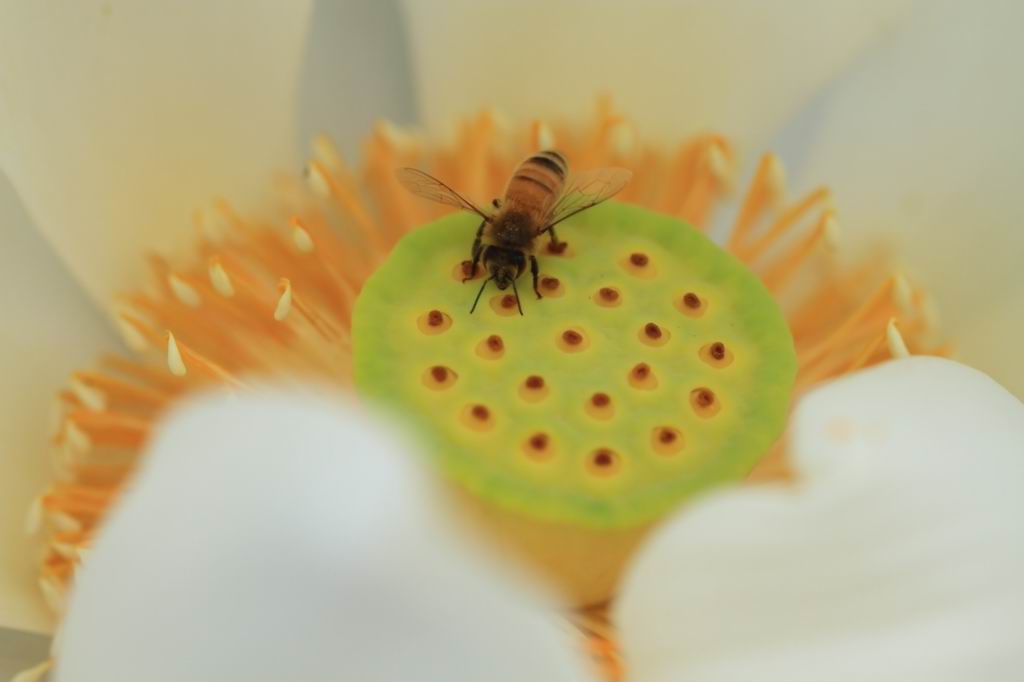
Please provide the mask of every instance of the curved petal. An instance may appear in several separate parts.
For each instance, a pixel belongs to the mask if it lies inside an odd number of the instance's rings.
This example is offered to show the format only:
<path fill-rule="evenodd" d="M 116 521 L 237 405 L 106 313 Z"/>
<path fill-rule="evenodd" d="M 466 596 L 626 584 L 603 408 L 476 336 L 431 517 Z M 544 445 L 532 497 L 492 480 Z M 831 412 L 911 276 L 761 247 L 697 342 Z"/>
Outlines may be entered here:
<path fill-rule="evenodd" d="M 624 646 L 636 679 L 649 682 L 684 679 L 699 682 L 744 679 L 801 681 L 1014 679 L 1024 661 L 1024 591 L 1019 578 L 1024 568 L 1024 406 L 984 374 L 936 357 L 893 361 L 836 382 L 809 395 L 797 409 L 791 442 L 799 474 L 798 484 L 729 491 L 698 503 L 668 522 L 641 553 L 629 576 L 619 605 Z"/>
<path fill-rule="evenodd" d="M 803 174 L 808 182 L 825 180 L 835 187 L 838 207 L 850 235 L 852 257 L 881 241 L 894 249 L 903 268 L 932 292 L 961 358 L 986 371 L 1024 397 L 1024 325 L 1019 311 L 1024 307 L 1024 283 L 1019 275 L 1024 242 L 1019 216 L 1024 213 L 1024 194 L 1021 190 L 1024 137 L 1019 133 L 1024 114 L 1024 89 L 1016 86 L 1024 51 L 1018 30 L 1024 19 L 1024 6 L 1012 0 L 995 0 L 980 7 L 954 1 L 923 3 L 911 22 L 821 101 L 813 115 L 802 121 L 801 130 L 812 136 Z"/>
<path fill-rule="evenodd" d="M 57 670 L 57 680 L 91 681 L 166 680 L 493 680 L 584 680 L 568 634 L 532 593 L 500 578 L 449 525 L 431 481 L 407 459 L 391 425 L 377 422 L 336 400 L 292 393 L 207 398 L 171 418 L 150 449 L 146 466 L 105 527 L 72 595 Z"/>
<path fill-rule="evenodd" d="M 148 0 L 134 3 L 6 3 L 0 29 L 0 146 L 3 164 L 37 224 L 76 277 L 97 300 L 106 301 L 112 291 L 139 283 L 144 250 L 180 248 L 181 237 L 194 234 L 191 213 L 220 193 L 245 206 L 267 186 L 271 170 L 296 165 L 294 115 L 296 81 L 311 0 L 247 3 L 242 11 L 234 4 L 187 0 L 170 4 Z"/>
<path fill-rule="evenodd" d="M 815 2 L 811 0 L 769 3 L 746 0 L 666 2 L 655 0 L 637 2 L 552 0 L 499 2 L 404 0 L 411 35 L 421 114 L 433 130 L 446 130 L 453 118 L 474 110 L 484 100 L 517 117 L 581 117 L 590 111 L 596 93 L 607 92 L 649 133 L 671 139 L 712 127 L 747 143 L 757 143 L 903 14 L 909 2 Z"/>
<path fill-rule="evenodd" d="M 327 0 L 315 3 L 310 22 L 299 94 L 300 139 L 307 142 L 324 131 L 330 134 L 346 158 L 356 158 L 361 153 L 366 134 L 381 117 L 401 124 L 412 123 L 416 118 L 407 42 L 397 0 L 376 0 L 372 2 L 336 2 Z"/>
<path fill-rule="evenodd" d="M 30 221 L 11 186 L 0 173 L 0 221 L 3 237 L 0 258 L 0 372 L 4 388 L 0 391 L 0 548 L 0 626 L 43 632 L 52 628 L 52 618 L 40 596 L 37 580 L 40 543 L 25 532 L 25 520 L 32 501 L 48 483 L 50 462 L 47 452 L 48 425 L 55 392 L 73 369 L 88 363 L 100 352 L 117 348 L 118 342 L 100 313 L 85 296 Z"/>

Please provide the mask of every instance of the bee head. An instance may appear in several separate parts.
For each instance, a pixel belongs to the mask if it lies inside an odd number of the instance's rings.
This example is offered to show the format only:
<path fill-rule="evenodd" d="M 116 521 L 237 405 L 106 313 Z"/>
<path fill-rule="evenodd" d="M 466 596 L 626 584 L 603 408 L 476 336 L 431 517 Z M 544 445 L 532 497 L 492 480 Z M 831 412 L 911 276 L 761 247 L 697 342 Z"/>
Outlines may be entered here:
<path fill-rule="evenodd" d="M 517 273 L 515 267 L 503 266 L 499 266 L 494 269 L 493 276 L 496 285 L 499 290 L 505 290 L 510 286 L 516 277 Z"/>

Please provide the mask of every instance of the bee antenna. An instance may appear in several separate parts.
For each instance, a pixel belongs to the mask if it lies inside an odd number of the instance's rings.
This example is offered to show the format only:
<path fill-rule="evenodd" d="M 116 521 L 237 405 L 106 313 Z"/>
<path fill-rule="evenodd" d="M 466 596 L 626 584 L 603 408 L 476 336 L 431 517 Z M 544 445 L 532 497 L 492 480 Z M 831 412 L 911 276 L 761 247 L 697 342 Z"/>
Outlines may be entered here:
<path fill-rule="evenodd" d="M 522 309 L 520 300 L 516 286 L 515 279 L 512 279 L 512 285 L 515 296 L 518 309 L 521 316 L 524 314 Z"/>
<path fill-rule="evenodd" d="M 472 306 L 469 312 L 472 314 L 475 310 L 475 309 L 487 283 L 492 279 L 493 279 L 493 275 L 484 280 L 480 288 Z"/>

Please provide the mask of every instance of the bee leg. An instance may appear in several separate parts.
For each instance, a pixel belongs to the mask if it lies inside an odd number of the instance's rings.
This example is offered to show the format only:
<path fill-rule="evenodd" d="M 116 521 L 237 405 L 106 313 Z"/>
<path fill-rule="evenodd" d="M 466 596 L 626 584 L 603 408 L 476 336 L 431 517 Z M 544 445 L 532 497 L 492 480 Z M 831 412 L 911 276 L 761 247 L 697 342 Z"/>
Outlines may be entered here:
<path fill-rule="evenodd" d="M 479 262 L 483 252 L 482 241 L 482 234 L 486 225 L 486 221 L 483 221 L 477 231 L 471 252 L 472 256 L 470 271 L 469 275 L 463 278 L 463 282 L 470 280 L 475 276 Z"/>
<path fill-rule="evenodd" d="M 550 245 L 553 247 L 557 247 L 562 243 L 558 239 L 555 230 L 553 226 L 546 228 L 550 234 Z"/>
<path fill-rule="evenodd" d="M 531 254 L 530 257 L 530 264 L 533 284 L 533 288 L 536 294 L 538 299 L 542 298 L 542 294 L 540 293 L 538 284 L 539 270 L 538 262 L 535 256 Z"/>

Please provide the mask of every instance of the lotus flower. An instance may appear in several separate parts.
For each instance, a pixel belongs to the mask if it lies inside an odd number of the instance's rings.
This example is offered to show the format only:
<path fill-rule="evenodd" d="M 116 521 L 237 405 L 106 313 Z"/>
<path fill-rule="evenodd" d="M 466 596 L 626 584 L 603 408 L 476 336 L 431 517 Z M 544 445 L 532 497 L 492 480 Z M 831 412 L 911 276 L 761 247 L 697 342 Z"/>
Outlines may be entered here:
<path fill-rule="evenodd" d="M 388 6 L 345 17 L 304 3 L 236 12 L 207 7 L 16 8 L 4 23 L 0 150 L 5 171 L 28 216 L 14 211 L 5 267 L 9 339 L 4 490 L 5 519 L 19 519 L 49 477 L 41 443 L 46 399 L 72 370 L 117 347 L 100 311 L 112 301 L 127 342 L 159 348 L 171 372 L 155 379 L 147 365 L 119 365 L 140 372 L 149 392 L 78 371 L 62 397 L 61 452 L 108 438 L 136 449 L 150 436 L 150 424 L 75 421 L 74 409 L 98 412 L 118 401 L 152 408 L 180 389 L 178 374 L 232 384 L 247 365 L 237 344 L 253 336 L 211 335 L 197 348 L 148 325 L 201 298 L 230 292 L 270 302 L 268 314 L 315 328 L 324 319 L 291 288 L 246 291 L 244 247 L 209 261 L 208 284 L 176 266 L 196 239 L 243 215 L 283 228 L 294 254 L 332 252 L 317 216 L 288 217 L 305 200 L 287 183 L 275 189 L 273 207 L 258 198 L 271 171 L 297 167 L 296 141 L 335 112 L 334 131 L 349 147 L 366 111 L 409 117 L 410 91 L 399 56 L 408 50 L 424 140 L 442 139 L 445 124 L 482 104 L 493 104 L 516 120 L 534 119 L 531 142 L 565 138 L 598 88 L 635 114 L 635 128 L 606 107 L 603 154 L 636 154 L 638 139 L 655 143 L 714 127 L 735 135 L 689 138 L 698 164 L 679 205 L 661 206 L 713 230 L 711 210 L 733 186 L 778 191 L 778 159 L 766 156 L 750 183 L 734 182 L 734 158 L 775 142 L 786 152 L 797 188 L 827 178 L 844 224 L 839 256 L 856 264 L 880 237 L 907 277 L 883 278 L 877 301 L 897 294 L 914 309 L 919 328 L 885 326 L 894 309 L 870 309 L 884 318 L 881 330 L 804 384 L 928 345 L 923 325 L 935 323 L 922 291 L 943 311 L 943 329 L 960 357 L 1018 392 L 1024 389 L 1016 315 L 1024 289 L 1015 271 L 1022 238 L 1010 221 L 1021 201 L 1011 181 L 1022 149 L 1012 127 L 1023 112 L 1012 83 L 1015 5 L 992 5 L 983 15 L 949 3 L 929 7 L 795 4 L 775 12 L 746 5 L 610 5 L 585 13 L 570 3 L 492 7 L 452 2 L 442 8 L 410 0 L 402 8 L 410 40 L 406 49 Z M 264 676 L 334 672 L 334 635 L 346 638 L 347 675 L 475 680 L 495 669 L 513 679 L 585 679 L 590 673 L 536 594 L 507 578 L 457 536 L 401 453 L 418 445 L 393 442 L 335 405 L 295 396 L 256 396 L 225 405 L 207 399 L 160 429 L 139 478 L 86 563 L 57 674 L 65 679 Z M 754 673 L 769 679 L 919 679 L 1006 678 L 1018 664 L 1021 545 L 1013 483 L 1020 479 L 1020 404 L 978 373 L 939 359 L 892 362 L 806 395 L 789 431 L 789 484 L 737 489 L 696 501 L 662 524 L 630 560 L 614 612 L 619 634 L 606 638 L 601 620 L 582 624 L 596 648 L 620 640 L 631 679 L 729 679 Z M 239 515 L 224 517 L 263 545 L 259 554 L 223 542 L 228 525 L 187 533 L 178 516 L 163 516 L 176 495 L 189 494 L 187 462 L 208 460 L 210 488 L 197 488 L 192 531 L 213 515 L 243 453 L 254 454 L 240 481 L 259 492 L 288 479 L 303 495 L 282 496 L 281 527 L 269 534 L 249 534 L 264 508 L 236 490 Z M 41 631 L 51 626 L 32 587 L 33 557 L 14 522 L 4 521 L 3 625 Z M 49 492 L 53 565 L 72 566 L 91 550 L 67 505 L 88 516 L 109 503 L 84 477 Z M 328 481 L 402 481 L 409 493 L 389 502 L 361 497 L 355 483 L 343 506 L 306 504 L 317 480 L 279 466 L 291 442 L 324 456 Z M 387 225 L 408 229 L 423 215 L 394 196 L 381 175 L 419 143 L 386 125 L 371 136 L 366 177 Z M 313 185 L 347 224 L 361 225 L 360 202 L 334 148 L 320 141 L 310 168 Z M 313 342 L 284 357 L 255 348 L 255 366 L 280 363 L 309 374 L 346 364 Z M 495 183 L 465 165 L 465 141 L 503 119 L 490 116 L 471 124 L 447 162 L 483 194 Z M 204 642 L 189 636 L 189 618 L 253 628 L 255 635 Z M 163 290 L 129 297 L 143 282 L 144 254 L 154 252 Z M 832 235 L 825 197 L 812 191 L 804 197 L 821 219 L 812 247 Z M 327 442 L 352 441 L 352 468 L 332 470 Z M 164 592 L 158 577 L 183 556 L 197 557 L 195 575 L 176 573 Z M 227 566 L 238 560 L 258 564 L 248 581 L 234 582 Z M 750 236 L 742 243 L 751 259 L 777 245 Z M 111 660 L 128 633 L 138 635 L 137 653 Z M 352 86 L 340 104 L 324 97 L 340 78 Z M 270 643 L 287 636 L 293 655 L 267 657 Z M 618 655 L 598 650 L 606 674 L 618 675 Z M 234 599 L 196 601 L 198 594 L 235 588 Z M 155 548 L 136 569 L 126 557 L 141 545 Z M 146 320 L 123 308 L 162 301 Z M 787 267 L 760 273 L 795 288 Z M 336 545 L 300 537 L 317 529 L 337 538 Z M 216 193 L 234 202 L 195 214 Z M 373 632 L 393 638 L 393 647 L 373 649 Z M 363 529 L 344 524 L 347 516 L 376 518 Z M 332 570 L 297 581 L 311 562 Z M 61 601 L 60 582 L 43 581 L 52 601 Z M 167 616 L 139 625 L 145 608 Z M 446 624 L 424 639 L 422 623 Z"/>

